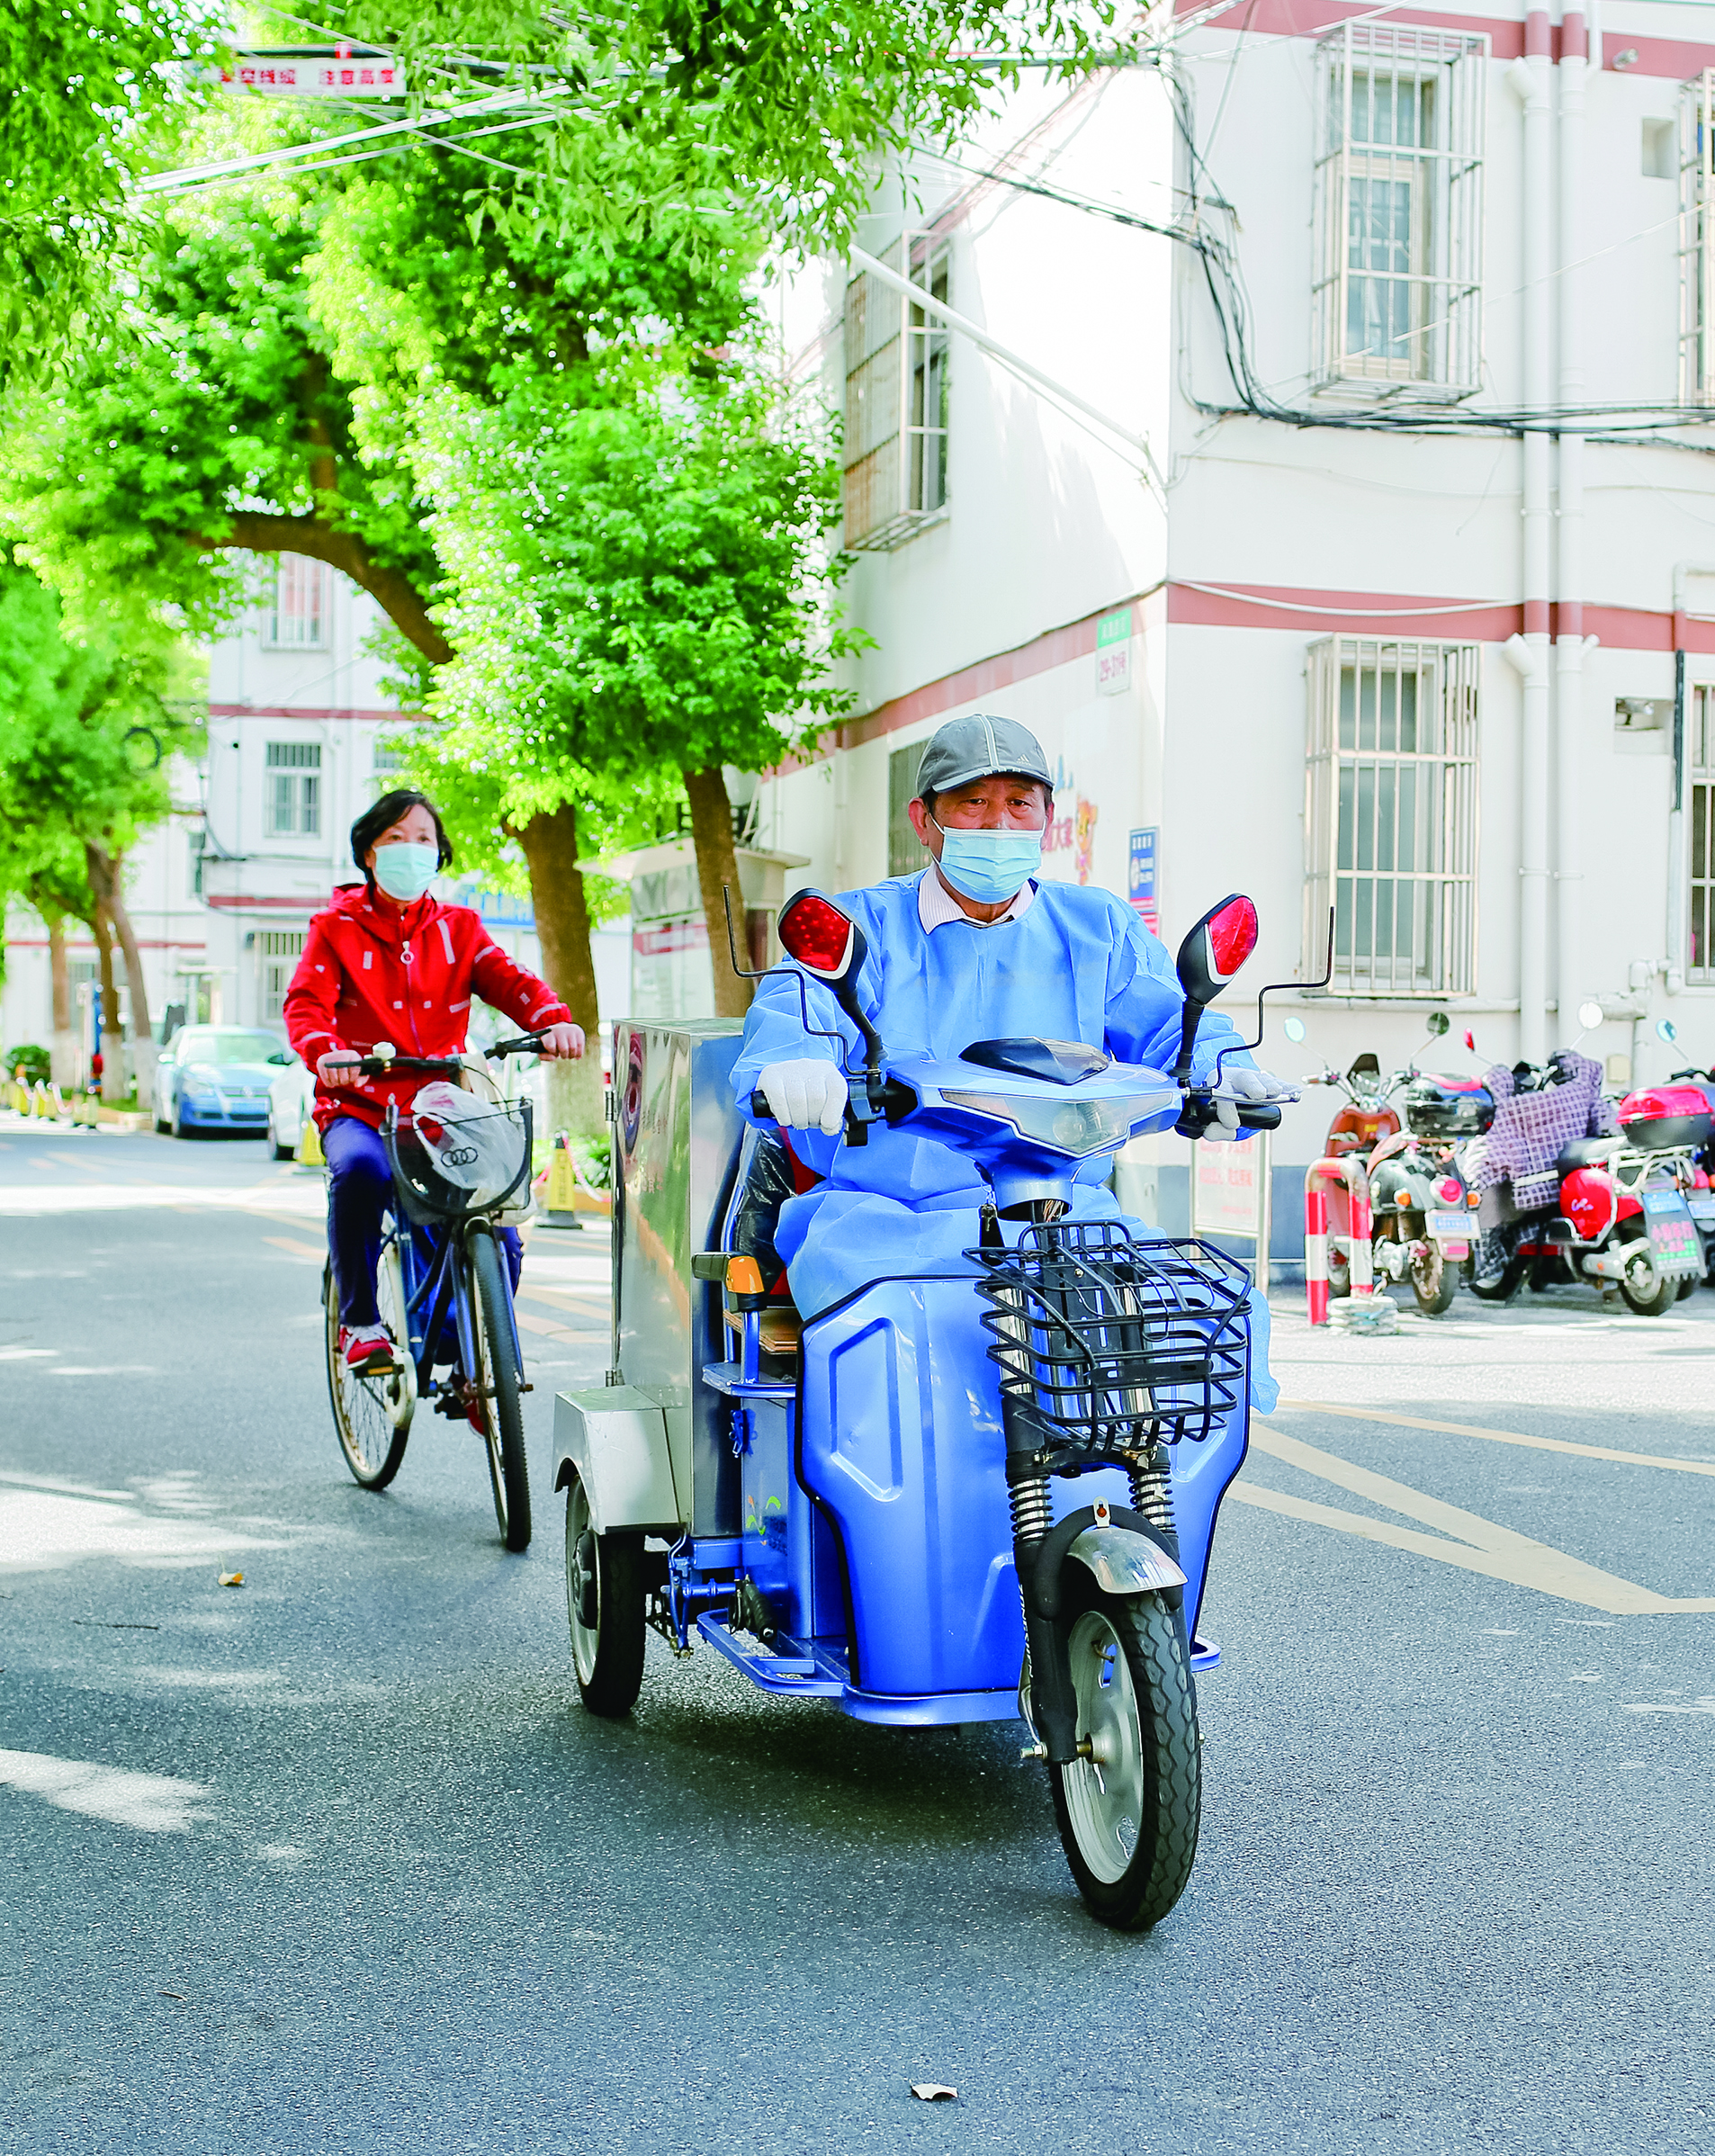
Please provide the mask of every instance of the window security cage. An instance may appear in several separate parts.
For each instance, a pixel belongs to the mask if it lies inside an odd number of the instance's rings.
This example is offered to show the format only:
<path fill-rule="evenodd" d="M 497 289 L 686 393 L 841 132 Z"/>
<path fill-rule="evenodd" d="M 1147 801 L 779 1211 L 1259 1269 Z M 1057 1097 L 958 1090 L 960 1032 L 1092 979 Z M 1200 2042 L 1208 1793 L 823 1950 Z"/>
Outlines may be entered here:
<path fill-rule="evenodd" d="M 327 566 L 321 562 L 298 554 L 285 553 L 276 558 L 272 604 L 265 614 L 265 642 L 273 648 L 285 650 L 318 650 L 325 648 L 328 589 Z"/>
<path fill-rule="evenodd" d="M 1335 637 L 1312 647 L 1309 656 L 1304 978 L 1314 981 L 1324 971 L 1330 906 L 1334 917 L 1333 994 L 1443 997 L 1474 991 L 1477 938 L 1476 867 L 1478 829 L 1478 688 L 1480 653 L 1477 646 Z"/>
<path fill-rule="evenodd" d="M 888 550 L 902 543 L 943 513 L 947 501 L 950 336 L 944 322 L 866 272 L 858 272 L 847 285 L 844 323 L 844 543 L 854 550 Z M 905 236 L 879 257 L 935 299 L 948 301 L 950 251 L 947 244 Z"/>
<path fill-rule="evenodd" d="M 1323 40 L 1315 185 L 1315 379 L 1322 387 L 1371 385 L 1372 393 L 1430 390 L 1458 397 L 1476 391 L 1481 379 L 1481 302 L 1486 38 L 1358 21 Z"/>
<path fill-rule="evenodd" d="M 926 741 L 911 744 L 889 753 L 888 876 L 911 875 L 924 866 L 929 858 L 911 822 L 908 805 L 915 796 Z"/>
<path fill-rule="evenodd" d="M 1681 274 L 1680 397 L 1688 404 L 1715 404 L 1715 70 L 1707 70 L 1685 84 L 1681 106 L 1679 240 Z"/>
<path fill-rule="evenodd" d="M 318 743 L 293 742 L 268 742 L 265 750 L 265 810 L 267 835 L 294 837 L 320 835 L 319 799 L 320 747 Z"/>
<path fill-rule="evenodd" d="M 258 1011 L 260 1024 L 278 1026 L 283 1020 L 284 997 L 304 947 L 307 932 L 303 930 L 265 930 L 257 933 L 256 943 L 259 980 Z"/>

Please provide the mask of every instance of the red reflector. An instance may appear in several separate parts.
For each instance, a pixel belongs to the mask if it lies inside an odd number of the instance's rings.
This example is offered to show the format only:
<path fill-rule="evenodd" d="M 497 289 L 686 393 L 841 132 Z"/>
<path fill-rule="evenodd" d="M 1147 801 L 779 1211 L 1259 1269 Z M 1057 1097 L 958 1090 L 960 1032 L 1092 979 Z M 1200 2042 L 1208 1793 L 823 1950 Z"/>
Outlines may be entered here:
<path fill-rule="evenodd" d="M 836 907 L 820 896 L 807 895 L 792 902 L 780 914 L 777 930 L 782 948 L 794 959 L 818 975 L 838 975 L 843 969 L 851 941 L 853 923 Z"/>
<path fill-rule="evenodd" d="M 1246 896 L 1235 896 L 1208 921 L 1208 929 L 1213 971 L 1223 981 L 1232 978 L 1253 952 L 1259 935 L 1258 918 L 1254 903 Z"/>

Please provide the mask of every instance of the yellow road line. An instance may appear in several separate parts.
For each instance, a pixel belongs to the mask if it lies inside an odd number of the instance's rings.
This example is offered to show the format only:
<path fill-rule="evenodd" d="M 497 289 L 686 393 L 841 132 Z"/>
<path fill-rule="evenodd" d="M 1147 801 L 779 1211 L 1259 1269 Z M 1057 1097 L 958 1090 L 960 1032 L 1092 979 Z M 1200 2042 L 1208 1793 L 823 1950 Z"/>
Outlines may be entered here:
<path fill-rule="evenodd" d="M 313 1261 L 319 1263 L 325 1262 L 327 1255 L 325 1249 L 278 1236 L 265 1236 L 262 1242 L 297 1257 Z"/>
<path fill-rule="evenodd" d="M 1240 1481 L 1229 1494 L 1246 1503 L 1390 1545 L 1580 1604 L 1618 1614 L 1715 1612 L 1715 1598 L 1672 1599 L 1585 1563 L 1562 1551 L 1273 1430 L 1253 1429 L 1252 1448 L 1441 1532 L 1432 1536 Z"/>
<path fill-rule="evenodd" d="M 592 1292 L 581 1295 L 575 1292 L 551 1289 L 531 1283 L 520 1286 L 519 1298 L 533 1300 L 555 1308 L 594 1318 L 605 1324 L 608 1321 L 610 1306 L 607 1298 Z"/>
<path fill-rule="evenodd" d="M 1715 1464 L 1639 1453 L 1482 1426 L 1466 1425 L 1417 1418 L 1366 1407 L 1351 1407 L 1317 1401 L 1280 1399 L 1279 1407 L 1334 1415 L 1353 1420 L 1376 1422 L 1439 1433 L 1467 1436 L 1522 1447 L 1675 1470 L 1701 1476 L 1715 1476 Z"/>

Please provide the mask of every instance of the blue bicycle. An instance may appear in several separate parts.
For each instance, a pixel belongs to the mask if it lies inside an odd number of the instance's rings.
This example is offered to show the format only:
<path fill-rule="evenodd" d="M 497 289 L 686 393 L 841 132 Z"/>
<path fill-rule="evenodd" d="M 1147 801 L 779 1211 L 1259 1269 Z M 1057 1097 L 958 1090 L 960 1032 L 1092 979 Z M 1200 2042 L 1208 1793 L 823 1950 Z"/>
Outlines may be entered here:
<path fill-rule="evenodd" d="M 376 1284 L 380 1319 L 394 1343 L 393 1360 L 352 1370 L 339 1352 L 339 1299 L 329 1265 L 323 1276 L 329 1396 L 341 1451 L 355 1480 L 366 1489 L 384 1489 L 400 1471 L 417 1406 L 426 1398 L 452 1421 L 467 1421 L 484 1442 L 497 1519 L 506 1549 L 520 1552 L 530 1544 L 532 1527 L 521 1402 L 525 1384 L 507 1257 L 498 1230 L 525 1209 L 534 1153 L 530 1103 L 506 1100 L 481 1067 L 460 1059 L 400 1056 L 384 1042 L 361 1063 L 366 1078 L 412 1073 L 446 1082 L 424 1087 L 405 1114 L 390 1106 L 382 1135 L 393 1180 L 394 1203 L 385 1220 Z M 495 1057 L 537 1050 L 540 1038 L 533 1035 L 498 1044 L 487 1053 Z"/>

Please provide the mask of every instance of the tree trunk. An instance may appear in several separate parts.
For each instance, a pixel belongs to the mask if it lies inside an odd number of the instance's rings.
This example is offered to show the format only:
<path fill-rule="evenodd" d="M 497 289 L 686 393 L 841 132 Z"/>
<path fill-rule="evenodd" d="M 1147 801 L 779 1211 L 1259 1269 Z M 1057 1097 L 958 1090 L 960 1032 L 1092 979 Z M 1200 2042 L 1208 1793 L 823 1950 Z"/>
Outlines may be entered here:
<path fill-rule="evenodd" d="M 741 952 L 745 942 L 746 912 L 737 867 L 731 805 L 721 768 L 683 774 L 690 810 L 693 839 L 714 975 L 715 1015 L 724 1018 L 742 1018 L 750 1002 L 750 984 L 734 971 L 731 957 L 723 886 L 731 893 L 732 935 Z"/>
<path fill-rule="evenodd" d="M 587 1137 L 598 1134 L 604 1127 L 600 1027 L 584 876 L 577 866 L 579 846 L 575 804 L 567 802 L 551 814 L 538 815 L 516 831 L 530 872 L 533 903 L 545 978 L 586 1032 L 588 1051 L 581 1062 L 546 1065 L 550 1129 Z"/>
<path fill-rule="evenodd" d="M 98 899 L 92 908 L 90 924 L 99 953 L 101 998 L 98 1039 L 103 1065 L 100 1092 L 103 1102 L 117 1102 L 125 1096 L 125 1081 L 123 1047 L 113 956 L 113 939 L 112 924 L 103 903 Z"/>
<path fill-rule="evenodd" d="M 71 1016 L 71 1002 L 64 916 L 57 912 L 44 912 L 49 947 L 52 1011 L 52 1038 L 50 1047 L 51 1074 L 54 1083 L 69 1090 L 76 1080 L 76 1046 Z"/>
<path fill-rule="evenodd" d="M 122 893 L 122 855 L 111 855 L 94 842 L 85 842 L 85 852 L 90 885 L 109 918 L 123 955 L 130 1001 L 130 1026 L 134 1082 L 139 1106 L 148 1109 L 152 1100 L 152 1028 L 147 984 L 134 929 Z"/>

